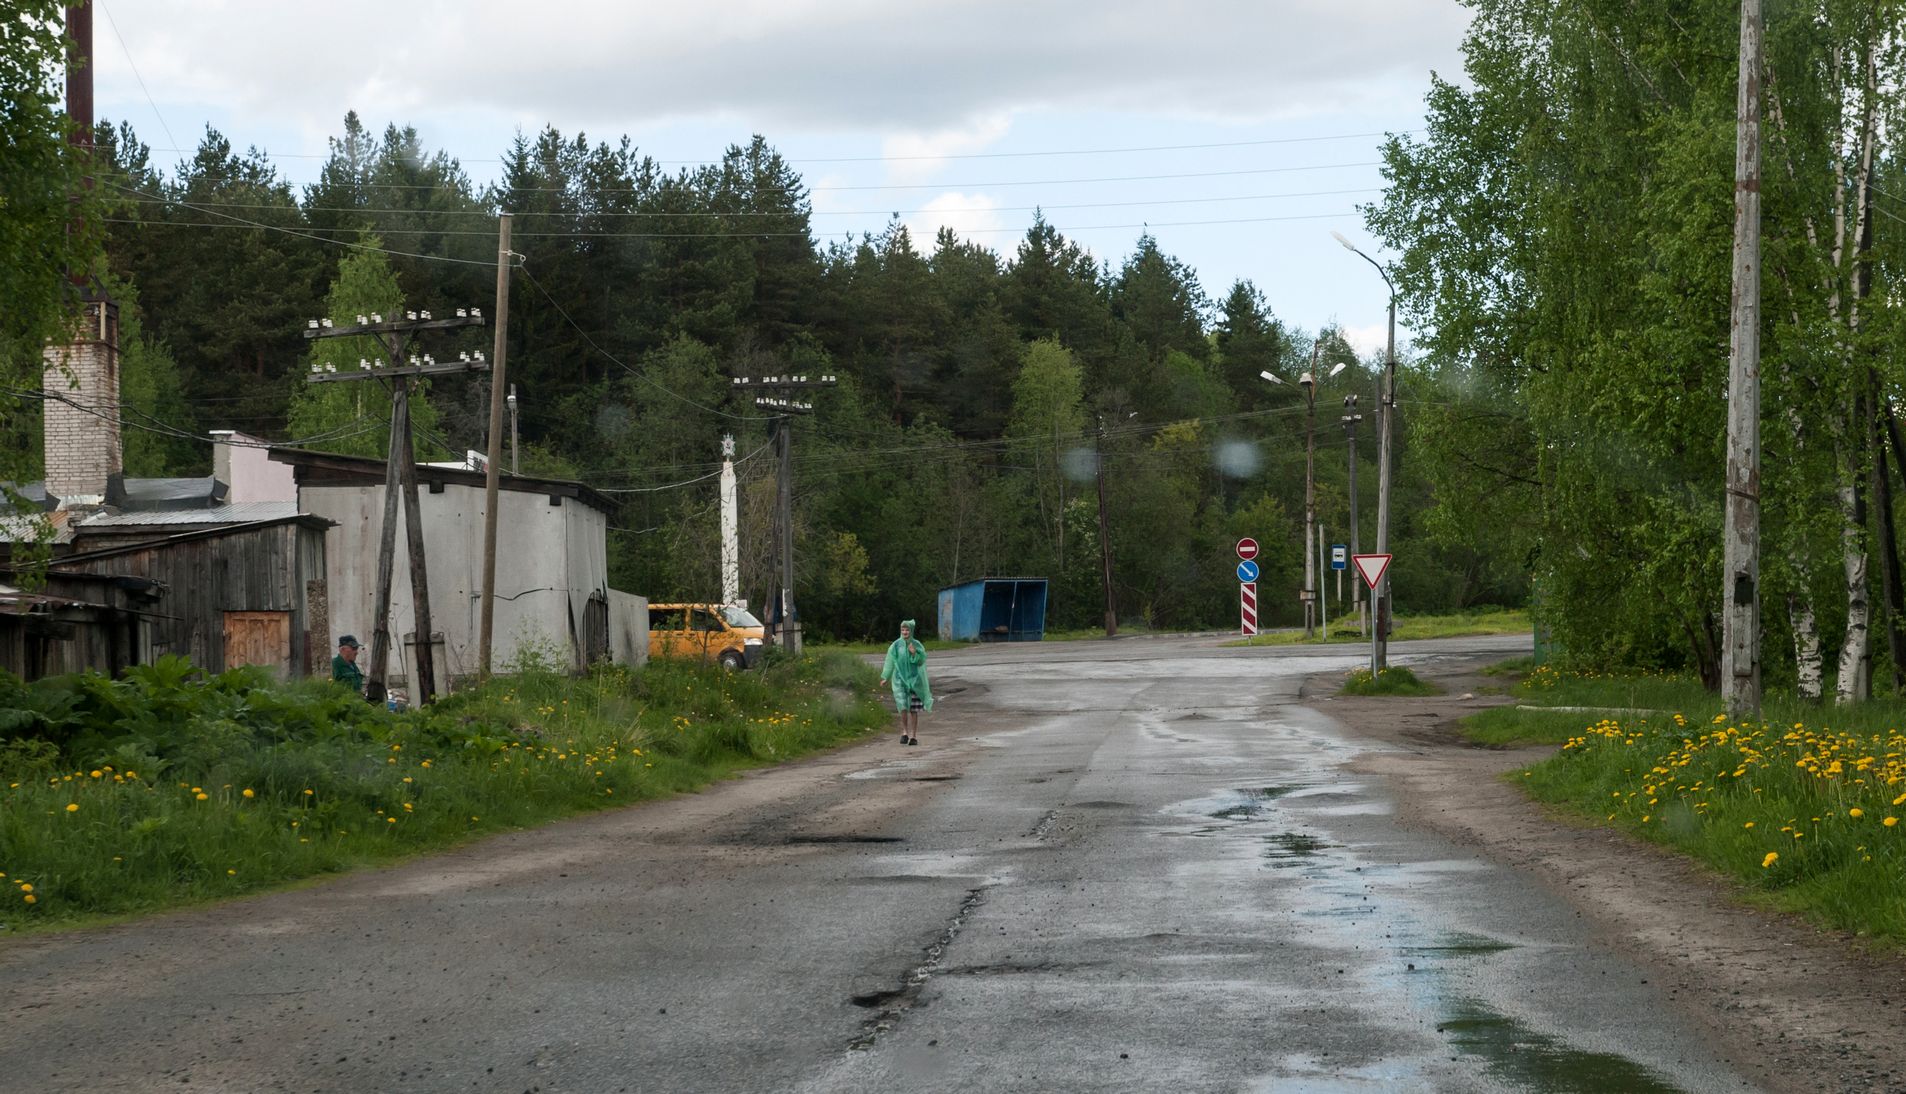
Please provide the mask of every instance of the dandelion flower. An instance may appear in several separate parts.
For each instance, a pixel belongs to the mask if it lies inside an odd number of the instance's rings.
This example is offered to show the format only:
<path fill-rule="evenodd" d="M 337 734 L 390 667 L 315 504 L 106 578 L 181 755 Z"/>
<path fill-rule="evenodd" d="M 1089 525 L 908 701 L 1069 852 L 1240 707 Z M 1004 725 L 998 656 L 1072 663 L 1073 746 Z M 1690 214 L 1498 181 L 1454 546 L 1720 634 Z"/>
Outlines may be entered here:
<path fill-rule="evenodd" d="M 70 813 L 77 812 L 80 806 L 76 803 L 69 803 L 66 807 L 66 811 Z"/>
<path fill-rule="evenodd" d="M 1769 851 L 1763 859 L 1761 864 L 1763 869 L 1769 868 L 1778 860 L 1779 856 L 1777 852 Z"/>
<path fill-rule="evenodd" d="M 1863 816 L 1863 810 L 1856 807 L 1848 810 L 1848 816 L 1851 818 L 1857 819 Z"/>
<path fill-rule="evenodd" d="M 1750 829 L 1755 827 L 1756 822 L 1752 821 L 1744 822 L 1743 828 Z"/>
<path fill-rule="evenodd" d="M 37 903 L 37 897 L 29 893 L 23 896 L 23 901 L 28 905 Z"/>
<path fill-rule="evenodd" d="M 196 793 L 195 800 L 202 801 L 208 800 L 208 795 L 202 791 Z"/>
<path fill-rule="evenodd" d="M 1895 827 L 1898 823 L 1898 816 L 1888 816 L 1882 822 L 1885 827 Z"/>
<path fill-rule="evenodd" d="M 242 792 L 242 796 L 247 799 L 251 799 L 255 797 L 255 791 L 251 788 L 245 788 Z"/>

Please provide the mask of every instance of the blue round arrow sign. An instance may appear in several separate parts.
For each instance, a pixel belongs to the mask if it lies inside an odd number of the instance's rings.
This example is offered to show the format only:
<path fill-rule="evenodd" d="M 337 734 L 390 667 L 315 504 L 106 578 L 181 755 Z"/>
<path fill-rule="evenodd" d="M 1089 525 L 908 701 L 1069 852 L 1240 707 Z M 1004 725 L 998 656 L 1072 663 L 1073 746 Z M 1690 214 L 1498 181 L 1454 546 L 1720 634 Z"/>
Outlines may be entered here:
<path fill-rule="evenodd" d="M 1241 583 L 1255 582 L 1259 576 L 1259 567 L 1256 562 L 1249 560 L 1239 561 L 1236 572 L 1238 579 Z"/>

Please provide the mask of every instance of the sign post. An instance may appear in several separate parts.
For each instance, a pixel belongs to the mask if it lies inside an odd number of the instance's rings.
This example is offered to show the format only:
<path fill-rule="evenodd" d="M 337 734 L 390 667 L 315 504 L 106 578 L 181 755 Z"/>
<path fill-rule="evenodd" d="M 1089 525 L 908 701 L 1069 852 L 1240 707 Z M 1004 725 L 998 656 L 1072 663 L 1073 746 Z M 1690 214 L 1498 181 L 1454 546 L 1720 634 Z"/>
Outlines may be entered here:
<path fill-rule="evenodd" d="M 1352 559 L 1360 575 L 1374 595 L 1382 581 L 1392 558 L 1390 553 L 1376 554 L 1356 554 Z M 1373 678 L 1379 670 L 1378 640 L 1383 624 L 1383 613 L 1376 613 L 1373 617 L 1371 631 L 1371 671 Z"/>
<path fill-rule="evenodd" d="M 1238 542 L 1236 550 L 1240 561 L 1237 567 L 1237 575 L 1240 585 L 1241 633 L 1247 638 L 1258 634 L 1258 621 L 1256 583 L 1259 573 L 1259 566 L 1255 560 L 1259 552 L 1259 545 L 1255 539 L 1246 536 Z"/>

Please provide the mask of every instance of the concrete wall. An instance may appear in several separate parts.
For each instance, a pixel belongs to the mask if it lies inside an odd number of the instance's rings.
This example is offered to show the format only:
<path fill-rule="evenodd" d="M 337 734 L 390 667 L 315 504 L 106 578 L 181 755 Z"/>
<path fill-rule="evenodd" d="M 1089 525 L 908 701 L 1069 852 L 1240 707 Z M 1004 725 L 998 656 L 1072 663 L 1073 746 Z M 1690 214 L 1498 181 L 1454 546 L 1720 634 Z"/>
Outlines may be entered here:
<path fill-rule="evenodd" d="M 520 657 L 548 661 L 557 670 L 580 668 L 583 615 L 591 593 L 607 593 L 605 515 L 573 498 L 509 490 L 500 491 L 493 652 L 493 667 L 504 672 Z M 439 493 L 422 488 L 420 503 L 429 573 L 432 626 L 444 636 L 445 664 L 436 667 L 439 680 L 467 677 L 478 673 L 484 490 L 446 482 Z M 302 510 L 335 521 L 327 551 L 331 636 L 354 634 L 368 647 L 371 643 L 384 488 L 380 485 L 306 485 L 299 490 Z M 390 680 L 394 687 L 409 683 L 402 645 L 415 628 L 401 494 L 392 594 Z M 369 665 L 369 649 L 360 664 Z"/>
<path fill-rule="evenodd" d="M 293 466 L 271 460 L 269 450 L 262 441 L 244 434 L 227 430 L 214 430 L 214 477 L 227 485 L 226 504 L 273 501 L 295 502 L 298 496 Z"/>
<path fill-rule="evenodd" d="M 612 661 L 618 664 L 636 666 L 646 663 L 649 655 L 648 598 L 611 589 L 608 593 Z"/>

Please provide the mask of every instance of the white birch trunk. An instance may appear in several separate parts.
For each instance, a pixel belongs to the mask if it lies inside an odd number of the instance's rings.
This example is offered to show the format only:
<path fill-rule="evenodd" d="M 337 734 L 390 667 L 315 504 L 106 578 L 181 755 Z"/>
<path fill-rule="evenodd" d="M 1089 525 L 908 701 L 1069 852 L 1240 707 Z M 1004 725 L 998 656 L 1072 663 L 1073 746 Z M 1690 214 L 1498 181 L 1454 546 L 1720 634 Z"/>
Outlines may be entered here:
<path fill-rule="evenodd" d="M 1794 643 L 1796 666 L 1796 692 L 1803 701 L 1818 702 L 1823 696 L 1823 662 L 1817 620 L 1809 598 L 1803 594 L 1789 593 L 1787 598 Z"/>
<path fill-rule="evenodd" d="M 1847 594 L 1847 627 L 1839 659 L 1836 701 L 1841 704 L 1857 702 L 1868 695 L 1870 679 L 1870 608 L 1867 585 L 1867 553 L 1865 547 L 1865 532 L 1857 512 L 1857 475 L 1850 475 L 1838 490 L 1843 519 L 1842 536 L 1843 565 Z"/>

